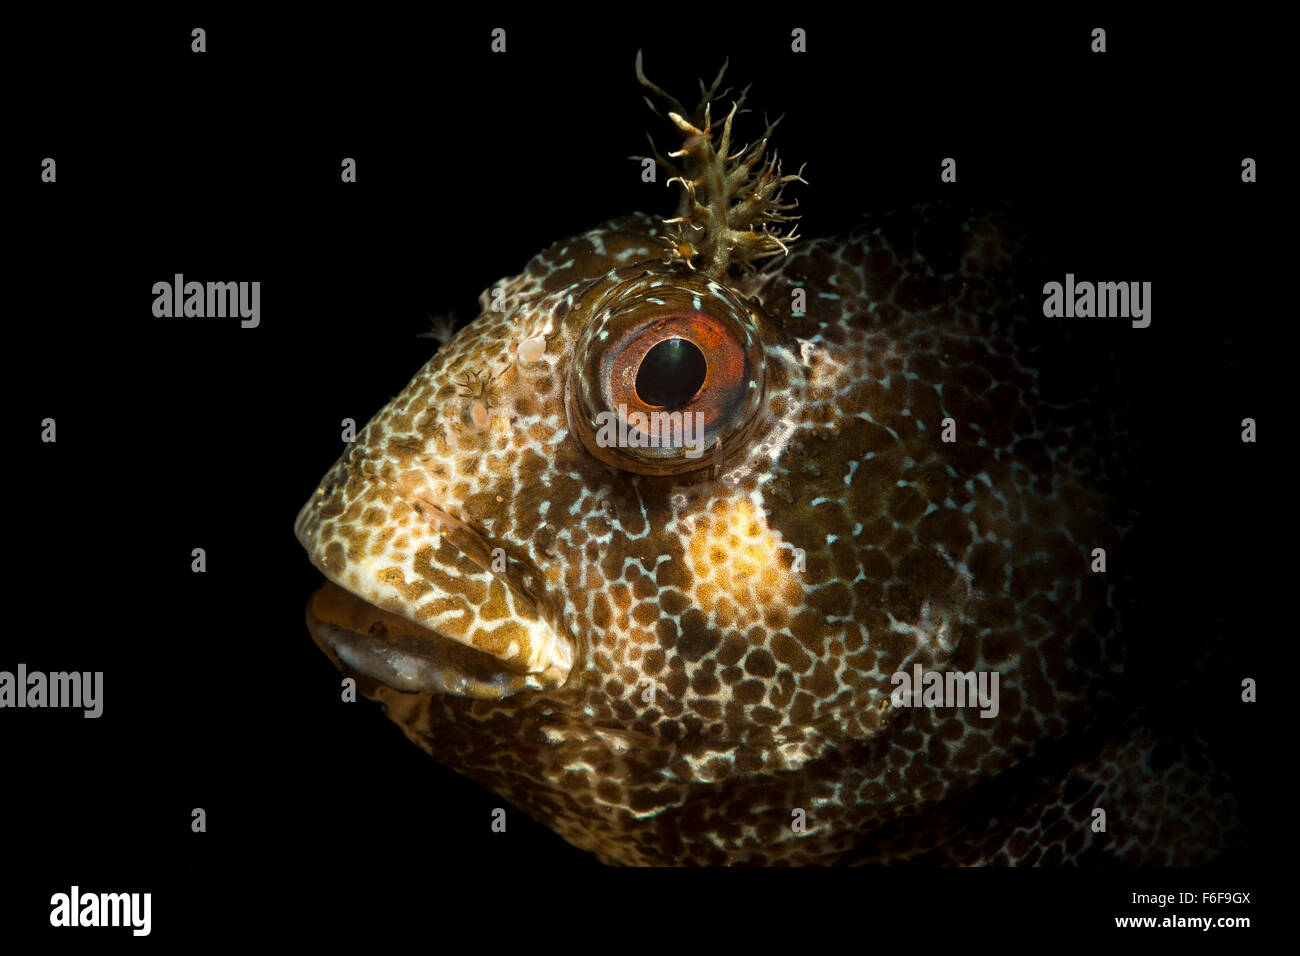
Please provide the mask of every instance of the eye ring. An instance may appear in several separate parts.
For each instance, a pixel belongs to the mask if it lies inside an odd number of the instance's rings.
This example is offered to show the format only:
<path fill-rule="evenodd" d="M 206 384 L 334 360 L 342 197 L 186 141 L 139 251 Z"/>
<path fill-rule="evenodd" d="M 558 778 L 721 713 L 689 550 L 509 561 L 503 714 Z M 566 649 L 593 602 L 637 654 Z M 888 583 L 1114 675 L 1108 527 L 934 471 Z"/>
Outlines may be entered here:
<path fill-rule="evenodd" d="M 571 366 L 566 401 L 572 429 L 592 455 L 619 469 L 647 474 L 675 474 L 713 464 L 739 446 L 754 427 L 765 397 L 766 359 L 754 309 L 717 282 L 695 276 L 643 274 L 609 288 L 590 302 L 589 313 L 595 316 L 578 341 Z M 671 370 L 667 381 L 658 382 L 668 392 L 687 393 L 679 403 L 667 405 L 648 402 L 638 386 L 652 351 L 675 339 L 687 344 L 680 353 L 697 352 L 703 364 L 703 378 L 694 390 L 671 377 L 683 369 Z"/>

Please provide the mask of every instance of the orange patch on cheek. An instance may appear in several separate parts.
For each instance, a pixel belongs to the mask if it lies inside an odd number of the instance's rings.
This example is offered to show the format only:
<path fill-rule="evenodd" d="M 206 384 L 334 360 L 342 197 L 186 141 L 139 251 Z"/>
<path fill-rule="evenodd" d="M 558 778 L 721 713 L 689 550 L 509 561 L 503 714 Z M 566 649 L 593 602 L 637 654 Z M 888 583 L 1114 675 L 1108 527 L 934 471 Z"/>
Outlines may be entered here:
<path fill-rule="evenodd" d="M 700 603 L 713 604 L 713 589 L 730 598 L 746 617 L 757 612 L 778 594 L 797 594 L 802 601 L 802 587 L 793 578 L 798 577 L 779 533 L 768 527 L 764 515 L 747 499 L 715 502 L 711 509 L 712 520 L 707 530 L 699 529 L 689 542 L 689 551 L 694 567 L 697 582 L 705 581 L 709 584 L 697 584 L 697 598 L 701 598 L 707 589 L 711 599 Z"/>

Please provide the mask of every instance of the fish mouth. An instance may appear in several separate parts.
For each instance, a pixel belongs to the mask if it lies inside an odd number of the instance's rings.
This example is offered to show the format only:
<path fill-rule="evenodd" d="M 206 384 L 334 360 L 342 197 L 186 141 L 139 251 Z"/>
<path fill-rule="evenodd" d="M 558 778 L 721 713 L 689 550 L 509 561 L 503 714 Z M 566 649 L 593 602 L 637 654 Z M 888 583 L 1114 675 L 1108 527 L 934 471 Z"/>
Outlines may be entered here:
<path fill-rule="evenodd" d="M 492 700 L 523 692 L 552 690 L 564 685 L 573 670 L 575 643 L 568 634 L 535 566 L 519 550 L 491 540 L 430 500 L 416 481 L 387 481 L 372 475 L 344 474 L 336 467 L 297 515 L 294 534 L 329 582 L 312 596 L 305 614 L 312 638 L 343 673 L 371 679 L 400 692 L 442 694 Z M 389 516 L 382 527 L 368 526 L 355 519 L 371 503 L 383 503 Z"/>
<path fill-rule="evenodd" d="M 496 658 L 369 603 L 330 581 L 313 594 L 306 611 L 306 623 L 314 641 L 340 671 L 364 675 L 390 688 L 407 693 L 434 693 L 483 699 L 501 699 L 523 691 L 548 689 L 545 676 L 512 671 Z"/>

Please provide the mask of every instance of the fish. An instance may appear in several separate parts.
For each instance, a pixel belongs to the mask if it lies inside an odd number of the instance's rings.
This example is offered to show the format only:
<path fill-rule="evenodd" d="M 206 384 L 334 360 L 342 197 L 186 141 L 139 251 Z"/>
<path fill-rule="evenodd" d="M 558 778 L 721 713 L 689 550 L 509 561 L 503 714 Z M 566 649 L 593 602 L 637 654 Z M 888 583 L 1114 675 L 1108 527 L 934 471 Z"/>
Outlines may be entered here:
<path fill-rule="evenodd" d="M 816 865 L 894 863 L 934 865 L 1185 864 L 1211 860 L 1234 840 L 1234 803 L 1187 744 L 1153 730 L 1125 687 L 1122 602 L 1105 558 L 1121 553 L 1133 517 L 1115 488 L 1121 463 L 1107 410 L 1054 399 L 1033 347 L 1044 318 L 1024 271 L 1026 237 L 1009 219 L 935 203 L 869 217 L 845 235 L 804 240 L 787 190 L 816 190 L 769 152 L 775 122 L 745 147 L 732 142 L 749 91 L 726 103 L 725 64 L 692 111 L 647 79 L 638 52 L 635 76 L 677 147 L 641 159 L 680 191 L 675 217 L 629 212 L 553 244 L 479 296 L 480 315 L 456 332 L 442 319 L 437 352 L 347 446 L 295 518 L 295 535 L 326 582 L 309 600 L 305 619 L 314 644 L 420 748 L 609 865 Z"/>

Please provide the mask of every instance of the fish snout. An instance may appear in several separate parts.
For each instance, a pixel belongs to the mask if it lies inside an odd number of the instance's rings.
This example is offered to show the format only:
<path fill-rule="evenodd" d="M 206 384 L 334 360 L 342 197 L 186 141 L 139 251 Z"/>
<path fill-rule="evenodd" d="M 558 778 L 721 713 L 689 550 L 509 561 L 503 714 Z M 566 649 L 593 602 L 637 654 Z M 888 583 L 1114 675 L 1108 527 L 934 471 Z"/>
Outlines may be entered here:
<path fill-rule="evenodd" d="M 440 693 L 494 700 L 527 690 L 551 690 L 563 685 L 574 668 L 575 643 L 564 627 L 541 574 L 520 550 L 492 540 L 433 500 L 419 475 L 397 473 L 345 455 L 327 474 L 295 519 L 295 534 L 311 560 L 330 582 L 313 596 L 307 610 L 307 623 L 315 641 L 339 667 L 407 693 Z"/>

